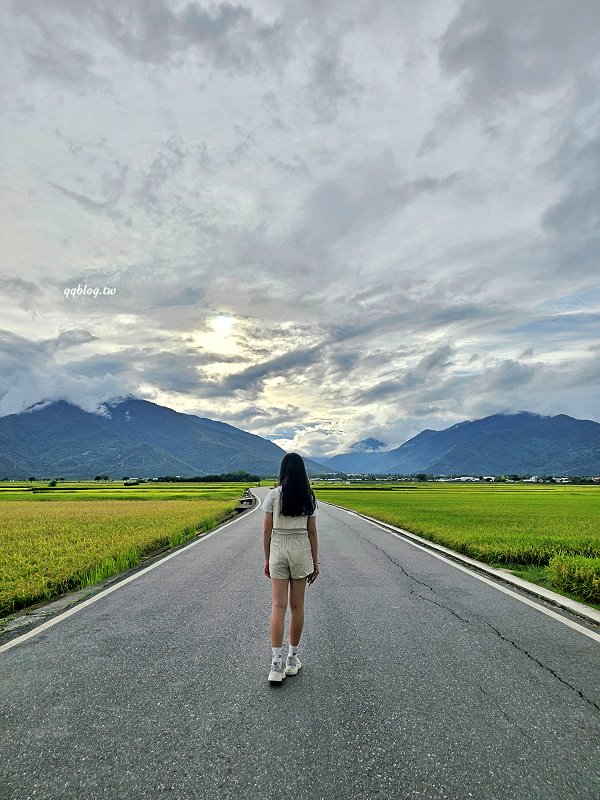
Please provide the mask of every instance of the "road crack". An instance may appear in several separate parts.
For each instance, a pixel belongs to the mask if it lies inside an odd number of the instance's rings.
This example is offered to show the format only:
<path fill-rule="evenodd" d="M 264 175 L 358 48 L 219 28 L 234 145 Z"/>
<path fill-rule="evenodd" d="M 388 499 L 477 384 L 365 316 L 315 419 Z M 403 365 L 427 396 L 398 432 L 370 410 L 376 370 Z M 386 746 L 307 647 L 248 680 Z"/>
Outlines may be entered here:
<path fill-rule="evenodd" d="M 380 547 L 372 541 L 370 539 L 366 539 L 366 541 L 381 552 L 385 554 L 392 563 L 396 565 L 401 571 L 405 576 L 428 589 L 432 592 L 436 593 L 433 587 L 422 581 L 418 579 L 406 571 L 403 566 L 392 558 L 386 550 Z"/>
<path fill-rule="evenodd" d="M 517 728 L 521 734 L 527 738 L 530 738 L 526 731 L 511 718 L 504 710 L 495 698 L 484 689 L 483 686 L 479 686 L 481 692 L 491 700 L 501 713 L 508 722 L 513 726 Z"/>
<path fill-rule="evenodd" d="M 466 619 L 462 617 L 449 607 L 442 604 L 432 599 L 419 594 L 417 596 L 424 600 L 432 603 L 438 607 L 444 609 L 463 622 L 470 624 L 470 620 Z"/>
<path fill-rule="evenodd" d="M 505 636 L 497 629 L 487 621 L 483 620 L 481 622 L 490 628 L 504 641 L 510 644 L 556 678 L 562 684 L 578 694 L 580 698 L 600 711 L 600 706 L 595 702 L 586 696 L 582 691 L 578 689 L 563 678 L 554 670 L 542 662 L 525 649 L 509 638 Z"/>
<path fill-rule="evenodd" d="M 359 539 L 365 539 L 371 545 L 381 552 L 385 554 L 390 561 L 410 580 L 426 588 L 434 594 L 437 594 L 435 589 L 425 582 L 418 579 L 407 571 L 401 564 L 393 559 L 387 551 L 368 538 L 363 536 L 346 523 L 344 523 L 348 529 L 352 531 Z M 462 617 L 451 608 L 431 598 L 418 593 L 416 596 L 421 599 L 431 603 L 448 612 L 461 621 L 469 624 L 470 621 Z M 407 586 L 410 594 L 415 594 L 415 589 L 410 585 Z"/>

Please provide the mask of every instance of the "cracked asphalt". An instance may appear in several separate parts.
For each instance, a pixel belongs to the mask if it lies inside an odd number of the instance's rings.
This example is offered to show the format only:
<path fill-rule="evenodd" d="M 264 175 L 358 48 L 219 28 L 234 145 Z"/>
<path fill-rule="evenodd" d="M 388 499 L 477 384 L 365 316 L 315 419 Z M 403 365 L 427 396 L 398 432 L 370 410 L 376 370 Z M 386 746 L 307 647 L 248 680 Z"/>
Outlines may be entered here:
<path fill-rule="evenodd" d="M 105 798 L 250 798 L 258 800 L 288 793 L 299 800 L 386 798 L 518 800 L 597 800 L 600 796 L 600 649 L 597 642 L 421 550 L 340 509 L 320 501 L 318 515 L 320 576 L 306 591 L 305 625 L 299 649 L 303 669 L 274 687 L 267 682 L 271 653 L 269 634 L 271 582 L 263 573 L 262 512 L 259 508 L 48 629 L 0 654 L 0 796 L 1 800 Z M 283 646 L 288 647 L 289 609 Z M 267 487 L 253 490 L 264 499 Z"/>

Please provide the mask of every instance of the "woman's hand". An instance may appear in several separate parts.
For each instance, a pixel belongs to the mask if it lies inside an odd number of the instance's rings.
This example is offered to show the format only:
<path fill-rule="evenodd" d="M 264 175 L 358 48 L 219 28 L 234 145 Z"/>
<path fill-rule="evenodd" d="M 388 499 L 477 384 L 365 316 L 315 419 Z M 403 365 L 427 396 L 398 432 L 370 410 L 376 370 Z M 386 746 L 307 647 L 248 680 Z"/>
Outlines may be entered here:
<path fill-rule="evenodd" d="M 317 563 L 314 563 L 314 566 L 313 573 L 307 577 L 307 584 L 311 584 L 315 581 L 319 574 L 319 567 Z"/>
<path fill-rule="evenodd" d="M 270 560 L 266 560 L 265 562 L 264 573 L 267 577 L 271 578 L 270 574 L 269 561 Z"/>

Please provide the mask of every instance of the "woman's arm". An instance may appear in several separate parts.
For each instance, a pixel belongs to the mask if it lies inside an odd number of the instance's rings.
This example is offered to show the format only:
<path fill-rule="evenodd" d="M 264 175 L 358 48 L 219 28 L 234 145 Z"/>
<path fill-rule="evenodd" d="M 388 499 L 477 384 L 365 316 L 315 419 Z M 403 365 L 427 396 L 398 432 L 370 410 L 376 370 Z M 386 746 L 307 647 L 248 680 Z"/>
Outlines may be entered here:
<path fill-rule="evenodd" d="M 264 545 L 265 561 L 268 562 L 270 553 L 270 543 L 273 524 L 273 512 L 264 512 L 263 533 L 263 541 Z"/>
<path fill-rule="evenodd" d="M 308 534 L 311 547 L 313 560 L 314 564 L 318 564 L 318 541 L 317 532 L 316 517 L 308 517 Z"/>

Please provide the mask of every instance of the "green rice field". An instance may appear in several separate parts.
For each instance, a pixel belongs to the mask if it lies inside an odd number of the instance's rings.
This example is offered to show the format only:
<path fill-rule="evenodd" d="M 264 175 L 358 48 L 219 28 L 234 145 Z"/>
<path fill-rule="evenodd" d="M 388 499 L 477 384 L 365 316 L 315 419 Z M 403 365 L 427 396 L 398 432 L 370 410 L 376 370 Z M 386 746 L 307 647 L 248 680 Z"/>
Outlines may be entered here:
<path fill-rule="evenodd" d="M 325 484 L 314 481 L 313 486 L 317 498 L 357 511 L 394 525 L 484 562 L 507 569 L 524 578 L 592 605 L 600 604 L 600 487 L 574 485 L 472 484 L 438 483 L 360 484 Z"/>
<path fill-rule="evenodd" d="M 0 484 L 0 617 L 39 602 L 49 600 L 70 590 L 92 585 L 137 564 L 141 558 L 165 547 L 174 547 L 237 515 L 235 508 L 247 485 L 239 484 L 151 484 L 122 488 L 118 485 L 88 483 L 60 483 L 60 489 L 47 489 L 47 483 L 32 484 L 43 491 L 32 492 L 29 484 Z"/>

